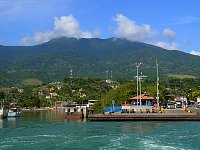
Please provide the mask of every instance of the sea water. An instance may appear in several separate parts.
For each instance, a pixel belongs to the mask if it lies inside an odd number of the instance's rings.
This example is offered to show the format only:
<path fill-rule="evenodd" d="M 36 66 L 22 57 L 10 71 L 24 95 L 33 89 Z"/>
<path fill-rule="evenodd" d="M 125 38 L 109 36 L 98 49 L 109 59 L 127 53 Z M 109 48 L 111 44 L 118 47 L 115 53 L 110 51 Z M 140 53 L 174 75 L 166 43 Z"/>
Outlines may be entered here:
<path fill-rule="evenodd" d="M 18 118 L 9 118 L 0 120 L 0 150 L 41 150 L 48 149 L 53 150 L 57 149 L 86 150 L 200 150 L 200 122 L 173 121 L 167 122 L 147 121 L 101 122 L 90 122 L 78 120 L 74 121 L 64 120 L 62 111 L 36 111 L 34 112 L 23 112 L 22 116 Z"/>

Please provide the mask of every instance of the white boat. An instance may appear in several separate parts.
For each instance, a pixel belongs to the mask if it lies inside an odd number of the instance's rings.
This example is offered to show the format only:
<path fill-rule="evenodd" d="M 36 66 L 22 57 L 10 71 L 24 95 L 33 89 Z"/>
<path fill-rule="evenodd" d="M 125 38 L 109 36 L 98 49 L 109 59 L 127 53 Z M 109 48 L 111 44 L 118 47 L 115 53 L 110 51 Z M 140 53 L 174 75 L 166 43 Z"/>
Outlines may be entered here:
<path fill-rule="evenodd" d="M 20 117 L 21 113 L 20 109 L 17 107 L 12 107 L 14 108 L 9 108 L 7 113 L 7 117 Z"/>
<path fill-rule="evenodd" d="M 4 115 L 3 114 L 3 108 L 1 108 L 0 111 L 0 119 L 2 119 Z"/>
<path fill-rule="evenodd" d="M 1 100 L 0 114 L 0 119 L 1 119 L 4 117 L 4 113 L 3 104 Z"/>

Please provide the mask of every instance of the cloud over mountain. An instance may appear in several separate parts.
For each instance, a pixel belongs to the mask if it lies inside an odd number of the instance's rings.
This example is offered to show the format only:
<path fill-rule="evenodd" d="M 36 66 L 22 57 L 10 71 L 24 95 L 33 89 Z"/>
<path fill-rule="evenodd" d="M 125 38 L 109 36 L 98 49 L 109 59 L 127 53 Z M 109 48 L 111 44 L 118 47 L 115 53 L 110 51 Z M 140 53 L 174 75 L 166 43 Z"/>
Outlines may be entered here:
<path fill-rule="evenodd" d="M 138 41 L 147 43 L 151 44 L 171 50 L 178 49 L 178 44 L 174 41 L 176 37 L 176 32 L 168 28 L 164 29 L 163 31 L 159 31 L 155 29 L 151 28 L 152 27 L 148 24 L 139 24 L 133 20 L 130 19 L 122 14 L 118 13 L 114 19 L 114 20 L 117 25 L 116 29 L 114 31 L 114 35 L 118 37 L 127 39 L 131 41 Z M 31 36 L 27 36 L 22 39 L 21 42 L 22 43 L 26 45 L 29 45 L 42 43 L 54 38 L 64 37 L 85 38 L 94 38 L 99 36 L 101 32 L 97 31 L 90 31 L 82 30 L 80 26 L 79 22 L 73 15 L 69 15 L 67 16 L 55 17 L 54 20 L 54 26 L 52 30 L 43 32 L 36 32 Z"/>
<path fill-rule="evenodd" d="M 118 25 L 116 31 L 115 29 L 115 34 L 120 37 L 125 38 L 132 41 L 143 41 L 141 42 L 149 41 L 154 36 L 154 32 L 151 28 L 150 25 L 144 24 L 140 25 L 138 24 L 133 20 L 131 20 L 125 16 L 121 14 L 117 14 L 115 20 L 117 24 Z"/>
<path fill-rule="evenodd" d="M 117 27 L 115 31 L 114 30 L 115 35 L 121 38 L 125 38 L 131 41 L 136 41 L 145 42 L 151 44 L 167 49 L 171 50 L 178 49 L 178 44 L 175 42 L 173 42 L 176 36 L 176 32 L 170 29 L 165 29 L 161 32 L 155 29 L 153 29 L 147 24 L 140 24 L 142 25 L 137 24 L 134 20 L 132 20 L 125 16 L 121 14 L 117 14 L 114 20 L 117 24 Z M 163 41 L 160 39 L 165 39 L 163 38 L 167 38 L 167 41 Z"/>
<path fill-rule="evenodd" d="M 54 27 L 53 31 L 43 32 L 35 32 L 33 36 L 28 36 L 23 38 L 21 41 L 24 44 L 37 44 L 42 43 L 48 41 L 53 38 L 66 37 L 83 38 L 92 38 L 97 37 L 100 33 L 99 31 L 95 31 L 91 32 L 87 31 L 82 31 L 79 24 L 78 20 L 72 15 L 69 15 L 69 16 L 55 17 L 54 20 Z"/>
<path fill-rule="evenodd" d="M 200 51 L 198 51 L 192 50 L 190 53 L 190 54 L 200 56 Z"/>
<path fill-rule="evenodd" d="M 178 45 L 176 44 L 178 43 L 172 42 L 171 43 L 159 41 L 155 43 L 155 45 L 169 50 L 177 50 Z"/>

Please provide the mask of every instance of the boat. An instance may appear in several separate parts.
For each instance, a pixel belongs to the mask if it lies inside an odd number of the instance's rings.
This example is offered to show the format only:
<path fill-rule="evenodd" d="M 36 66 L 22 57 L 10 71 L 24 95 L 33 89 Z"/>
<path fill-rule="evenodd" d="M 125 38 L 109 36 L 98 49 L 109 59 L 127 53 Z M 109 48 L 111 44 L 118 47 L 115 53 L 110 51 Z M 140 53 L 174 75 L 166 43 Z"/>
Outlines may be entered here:
<path fill-rule="evenodd" d="M 0 118 L 1 120 L 4 116 L 4 111 L 2 101 L 1 101 L 0 114 Z"/>
<path fill-rule="evenodd" d="M 21 113 L 20 109 L 18 108 L 20 107 L 12 107 L 8 109 L 7 113 L 7 117 L 20 117 Z"/>
<path fill-rule="evenodd" d="M 0 110 L 0 119 L 6 118 L 7 116 L 7 112 L 6 108 L 2 107 Z"/>
<path fill-rule="evenodd" d="M 65 108 L 64 118 L 67 119 L 83 119 L 84 117 L 83 110 L 76 108 L 78 107 L 69 106 Z"/>
<path fill-rule="evenodd" d="M 0 119 L 4 118 L 3 117 L 3 108 L 1 108 L 0 111 Z"/>
<path fill-rule="evenodd" d="M 81 119 L 81 121 L 84 117 L 83 113 L 79 112 L 65 112 L 64 117 L 65 119 L 74 120 L 79 119 L 77 120 Z"/>

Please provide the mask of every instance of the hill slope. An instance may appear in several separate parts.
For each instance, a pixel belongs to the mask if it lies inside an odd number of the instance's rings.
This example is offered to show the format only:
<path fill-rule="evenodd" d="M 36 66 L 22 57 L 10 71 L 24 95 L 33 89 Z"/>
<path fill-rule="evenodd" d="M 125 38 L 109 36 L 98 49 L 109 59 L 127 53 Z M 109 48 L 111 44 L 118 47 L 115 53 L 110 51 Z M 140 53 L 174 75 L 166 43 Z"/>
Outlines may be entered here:
<path fill-rule="evenodd" d="M 182 74 L 186 75 L 199 76 L 200 72 L 200 57 L 191 55 L 180 51 L 171 51 L 163 49 L 162 48 L 147 44 L 138 42 L 133 42 L 123 39 L 110 38 L 108 39 L 85 39 L 63 38 L 58 38 L 42 44 L 33 46 L 0 46 L 0 75 L 1 79 L 0 84 L 1 86 L 10 85 L 18 85 L 23 79 L 30 78 L 37 78 L 45 82 L 58 81 L 70 76 L 70 69 L 73 69 L 73 76 L 78 77 L 97 77 L 106 78 L 106 71 L 112 71 L 113 78 L 122 78 L 133 79 L 136 74 L 136 63 L 142 62 L 139 72 L 141 71 L 150 78 L 155 78 L 155 62 L 157 57 L 160 66 L 159 71 L 160 76 L 164 76 L 166 74 Z"/>

